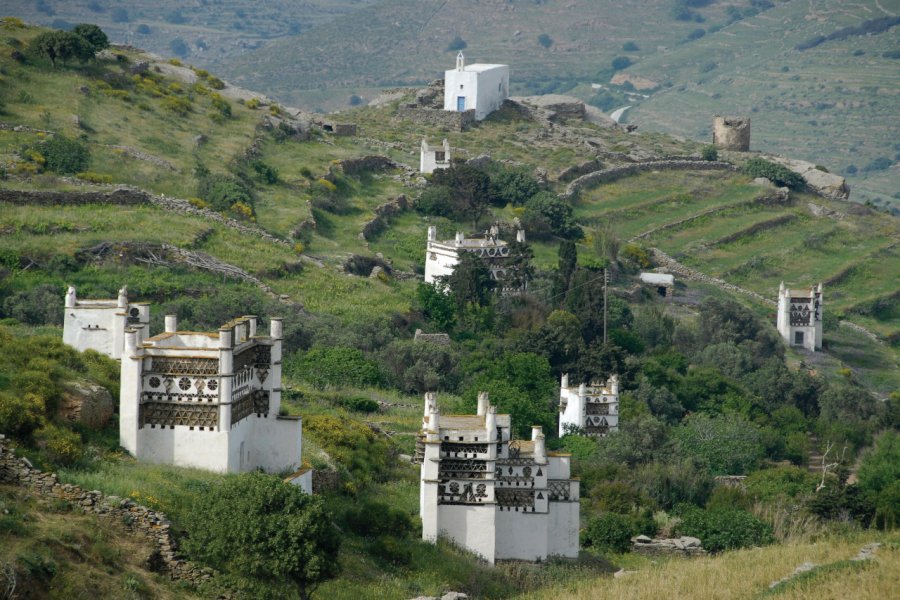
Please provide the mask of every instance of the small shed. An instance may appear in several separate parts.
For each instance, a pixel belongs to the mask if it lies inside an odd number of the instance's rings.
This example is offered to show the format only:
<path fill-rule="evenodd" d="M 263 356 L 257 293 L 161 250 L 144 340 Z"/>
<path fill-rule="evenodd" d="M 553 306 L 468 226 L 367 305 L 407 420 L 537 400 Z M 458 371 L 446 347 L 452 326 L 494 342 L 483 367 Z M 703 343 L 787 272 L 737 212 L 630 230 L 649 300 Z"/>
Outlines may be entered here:
<path fill-rule="evenodd" d="M 639 277 L 642 282 L 648 285 L 655 287 L 658 294 L 663 297 L 669 297 L 673 295 L 675 283 L 674 276 L 671 274 L 662 273 L 642 272 Z"/>

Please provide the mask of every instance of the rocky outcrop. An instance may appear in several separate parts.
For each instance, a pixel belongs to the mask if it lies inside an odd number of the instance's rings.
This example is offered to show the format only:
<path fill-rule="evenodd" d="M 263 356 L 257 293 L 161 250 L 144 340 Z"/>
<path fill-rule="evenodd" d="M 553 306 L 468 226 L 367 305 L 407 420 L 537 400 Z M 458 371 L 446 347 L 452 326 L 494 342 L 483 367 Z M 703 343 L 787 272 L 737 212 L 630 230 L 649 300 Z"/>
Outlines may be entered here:
<path fill-rule="evenodd" d="M 144 539 L 155 548 L 148 566 L 169 574 L 173 579 L 196 585 L 212 579 L 215 574 L 211 569 L 200 567 L 179 557 L 177 541 L 171 531 L 171 524 L 164 513 L 147 508 L 129 499 L 105 494 L 99 491 L 87 491 L 76 485 L 60 483 L 56 474 L 44 472 L 34 468 L 27 459 L 15 457 L 11 443 L 0 433 L 0 483 L 20 485 L 43 497 L 66 501 L 86 514 L 92 514 L 105 521 L 106 526 L 121 527 L 133 534 Z"/>
<path fill-rule="evenodd" d="M 636 553 L 647 555 L 670 555 L 693 556 L 701 556 L 706 555 L 706 551 L 702 548 L 701 541 L 697 538 L 686 536 L 675 538 L 666 539 L 656 538 L 652 539 L 644 535 L 640 535 L 632 538 L 632 550 Z"/>
<path fill-rule="evenodd" d="M 784 166 L 803 177 L 809 189 L 822 196 L 837 200 L 849 200 L 850 190 L 845 178 L 822 170 L 812 163 L 800 160 L 774 156 L 765 156 L 765 158 Z"/>
<path fill-rule="evenodd" d="M 402 194 L 394 199 L 378 206 L 375 210 L 375 216 L 365 224 L 359 237 L 365 240 L 370 240 L 376 235 L 385 229 L 389 222 L 390 218 L 409 209 L 409 203 L 407 197 Z"/>
<path fill-rule="evenodd" d="M 69 421 L 81 423 L 93 429 L 100 429 L 107 424 L 114 411 L 114 404 L 111 394 L 103 387 L 87 381 L 74 381 L 67 384 L 62 393 L 58 413 L 59 417 Z"/>

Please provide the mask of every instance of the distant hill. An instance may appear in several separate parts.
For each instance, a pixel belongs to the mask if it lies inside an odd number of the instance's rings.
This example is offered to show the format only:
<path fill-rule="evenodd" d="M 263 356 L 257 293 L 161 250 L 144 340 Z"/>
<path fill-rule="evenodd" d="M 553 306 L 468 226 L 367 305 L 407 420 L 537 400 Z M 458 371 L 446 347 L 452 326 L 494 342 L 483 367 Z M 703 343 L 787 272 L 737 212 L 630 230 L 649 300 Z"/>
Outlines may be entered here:
<path fill-rule="evenodd" d="M 199 0 L 192 2 L 161 0 L 150 3 L 137 0 L 92 0 L 77 2 L 53 0 L 9 0 L 0 7 L 0 16 L 10 15 L 22 18 L 29 22 L 59 28 L 85 22 L 99 24 L 114 42 L 132 44 L 156 53 L 190 60 L 194 64 L 209 68 L 223 64 L 246 52 L 263 46 L 275 39 L 297 35 L 371 3 L 375 0 L 269 0 L 253 3 L 242 0 Z"/>
<path fill-rule="evenodd" d="M 852 4 L 835 0 L 809 2 L 785 2 L 755 17 L 741 20 L 714 32 L 711 27 L 703 37 L 646 58 L 626 71 L 659 82 L 662 86 L 626 114 L 628 121 L 697 139 L 711 139 L 711 116 L 715 113 L 744 115 L 752 118 L 752 148 L 809 160 L 848 177 L 854 201 L 891 202 L 900 207 L 900 147 L 897 137 L 900 114 L 900 17 L 900 3 L 871 0 Z"/>

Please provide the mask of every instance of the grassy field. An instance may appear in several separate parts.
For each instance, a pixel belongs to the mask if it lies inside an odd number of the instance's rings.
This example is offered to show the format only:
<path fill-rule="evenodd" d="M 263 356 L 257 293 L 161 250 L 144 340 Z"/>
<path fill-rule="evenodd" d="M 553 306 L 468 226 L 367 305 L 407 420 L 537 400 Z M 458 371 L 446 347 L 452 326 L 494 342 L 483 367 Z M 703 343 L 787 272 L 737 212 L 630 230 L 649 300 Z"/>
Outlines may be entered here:
<path fill-rule="evenodd" d="M 728 552 L 715 556 L 690 559 L 663 559 L 646 564 L 619 578 L 606 577 L 592 581 L 564 585 L 521 598 L 548 600 L 563 597 L 574 600 L 601 598 L 612 598 L 632 600 L 654 599 L 662 596 L 706 600 L 725 598 L 750 599 L 773 597 L 800 600 L 891 598 L 900 593 L 900 540 L 895 536 L 874 536 L 870 534 L 826 538 L 812 543 L 779 545 Z M 820 567 L 793 582 L 769 591 L 770 584 L 792 574 L 795 568 L 806 562 L 811 562 Z M 874 560 L 859 562 L 851 561 L 864 544 L 880 541 Z"/>

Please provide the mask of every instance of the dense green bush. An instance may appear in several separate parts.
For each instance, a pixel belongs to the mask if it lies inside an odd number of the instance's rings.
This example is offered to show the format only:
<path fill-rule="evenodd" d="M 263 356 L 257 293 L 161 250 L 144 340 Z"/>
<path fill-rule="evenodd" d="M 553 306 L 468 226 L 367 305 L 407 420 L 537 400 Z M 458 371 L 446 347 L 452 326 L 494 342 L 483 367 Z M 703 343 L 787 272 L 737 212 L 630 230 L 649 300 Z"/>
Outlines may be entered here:
<path fill-rule="evenodd" d="M 452 193 L 449 187 L 441 185 L 433 185 L 425 188 L 415 201 L 415 208 L 423 214 L 434 216 L 447 216 L 451 215 L 453 211 L 452 202 Z"/>
<path fill-rule="evenodd" d="M 607 512 L 591 519 L 584 531 L 582 541 L 583 545 L 595 548 L 599 550 L 615 552 L 625 552 L 629 550 L 631 545 L 631 538 L 634 534 L 634 526 L 632 520 L 627 516 L 611 512 Z"/>
<path fill-rule="evenodd" d="M 378 402 L 367 397 L 363 396 L 352 396 L 339 399 L 340 405 L 352 411 L 366 413 L 372 413 L 378 411 L 379 406 Z"/>
<path fill-rule="evenodd" d="M 685 535 L 699 538 L 704 548 L 711 553 L 725 550 L 769 544 L 774 541 L 771 527 L 745 510 L 723 508 L 711 510 L 705 510 L 692 506 L 680 508 L 681 521 L 675 528 L 675 535 Z"/>
<path fill-rule="evenodd" d="M 90 158 L 88 147 L 83 142 L 60 135 L 55 135 L 38 145 L 37 149 L 46 160 L 45 169 L 60 174 L 70 175 L 87 170 Z"/>
<path fill-rule="evenodd" d="M 260 473 L 247 473 L 225 478 L 206 494 L 203 501 L 195 503 L 185 520 L 189 534 L 183 545 L 192 558 L 229 574 L 238 582 L 247 577 L 254 583 L 253 596 L 274 598 L 286 595 L 292 587 L 299 590 L 300 598 L 307 598 L 319 582 L 336 576 L 339 571 L 337 556 L 341 538 L 333 525 L 322 498 L 305 494 L 298 487 L 282 482 L 279 477 Z"/>
<path fill-rule="evenodd" d="M 584 237 L 584 232 L 574 219 L 572 206 L 560 199 L 555 195 L 549 192 L 539 192 L 530 198 L 525 204 L 525 210 L 521 218 L 522 225 L 528 231 L 530 236 L 540 239 L 556 236 L 566 239 L 580 239 Z"/>
<path fill-rule="evenodd" d="M 304 418 L 304 435 L 310 435 L 328 454 L 337 464 L 343 475 L 343 484 L 342 491 L 352 496 L 356 495 L 364 488 L 374 482 L 385 481 L 396 463 L 396 448 L 383 435 L 379 435 L 368 426 L 358 421 L 340 417 L 321 415 L 314 415 Z"/>
<path fill-rule="evenodd" d="M 703 147 L 701 151 L 701 155 L 704 160 L 709 161 L 716 161 L 718 158 L 718 154 L 717 149 L 714 145 L 710 144 Z"/>
<path fill-rule="evenodd" d="M 805 189 L 806 185 L 804 179 L 798 174 L 780 164 L 774 163 L 758 157 L 754 157 L 747 161 L 742 168 L 743 172 L 749 176 L 754 178 L 763 177 L 768 179 L 779 186 L 785 186 L 793 190 L 801 191 Z"/>
<path fill-rule="evenodd" d="M 378 365 L 367 357 L 358 349 L 345 347 L 318 347 L 305 352 L 298 352 L 286 361 L 285 371 L 288 376 L 297 378 L 307 382 L 320 389 L 328 387 L 366 387 L 380 384 L 381 380 Z"/>
<path fill-rule="evenodd" d="M 500 207 L 510 204 L 518 206 L 524 204 L 540 190 L 537 180 L 527 168 L 504 168 L 492 174 L 490 180 L 490 194 L 492 203 Z"/>
<path fill-rule="evenodd" d="M 895 431 L 886 431 L 877 438 L 875 446 L 863 455 L 858 474 L 860 488 L 873 497 L 876 504 L 876 516 L 879 526 L 886 528 L 892 528 L 896 527 L 900 518 L 900 462 L 900 435 Z"/>
<path fill-rule="evenodd" d="M 706 463 L 711 474 L 716 475 L 739 475 L 749 473 L 762 457 L 763 451 L 758 428 L 740 416 L 732 414 L 719 417 L 713 417 L 700 413 L 693 414 L 679 427 L 675 429 L 674 436 L 683 455 L 687 457 L 697 457 Z"/>
<path fill-rule="evenodd" d="M 394 340 L 379 353 L 379 361 L 384 371 L 386 381 L 394 387 L 408 393 L 420 394 L 429 391 L 455 391 L 460 381 L 459 355 L 450 347 L 426 343 L 418 343 L 413 340 Z"/>
<path fill-rule="evenodd" d="M 361 536 L 371 537 L 389 534 L 403 538 L 413 531 L 413 523 L 409 514 L 397 508 L 376 500 L 366 500 L 355 504 L 347 512 L 344 517 L 345 522 L 351 531 Z"/>

